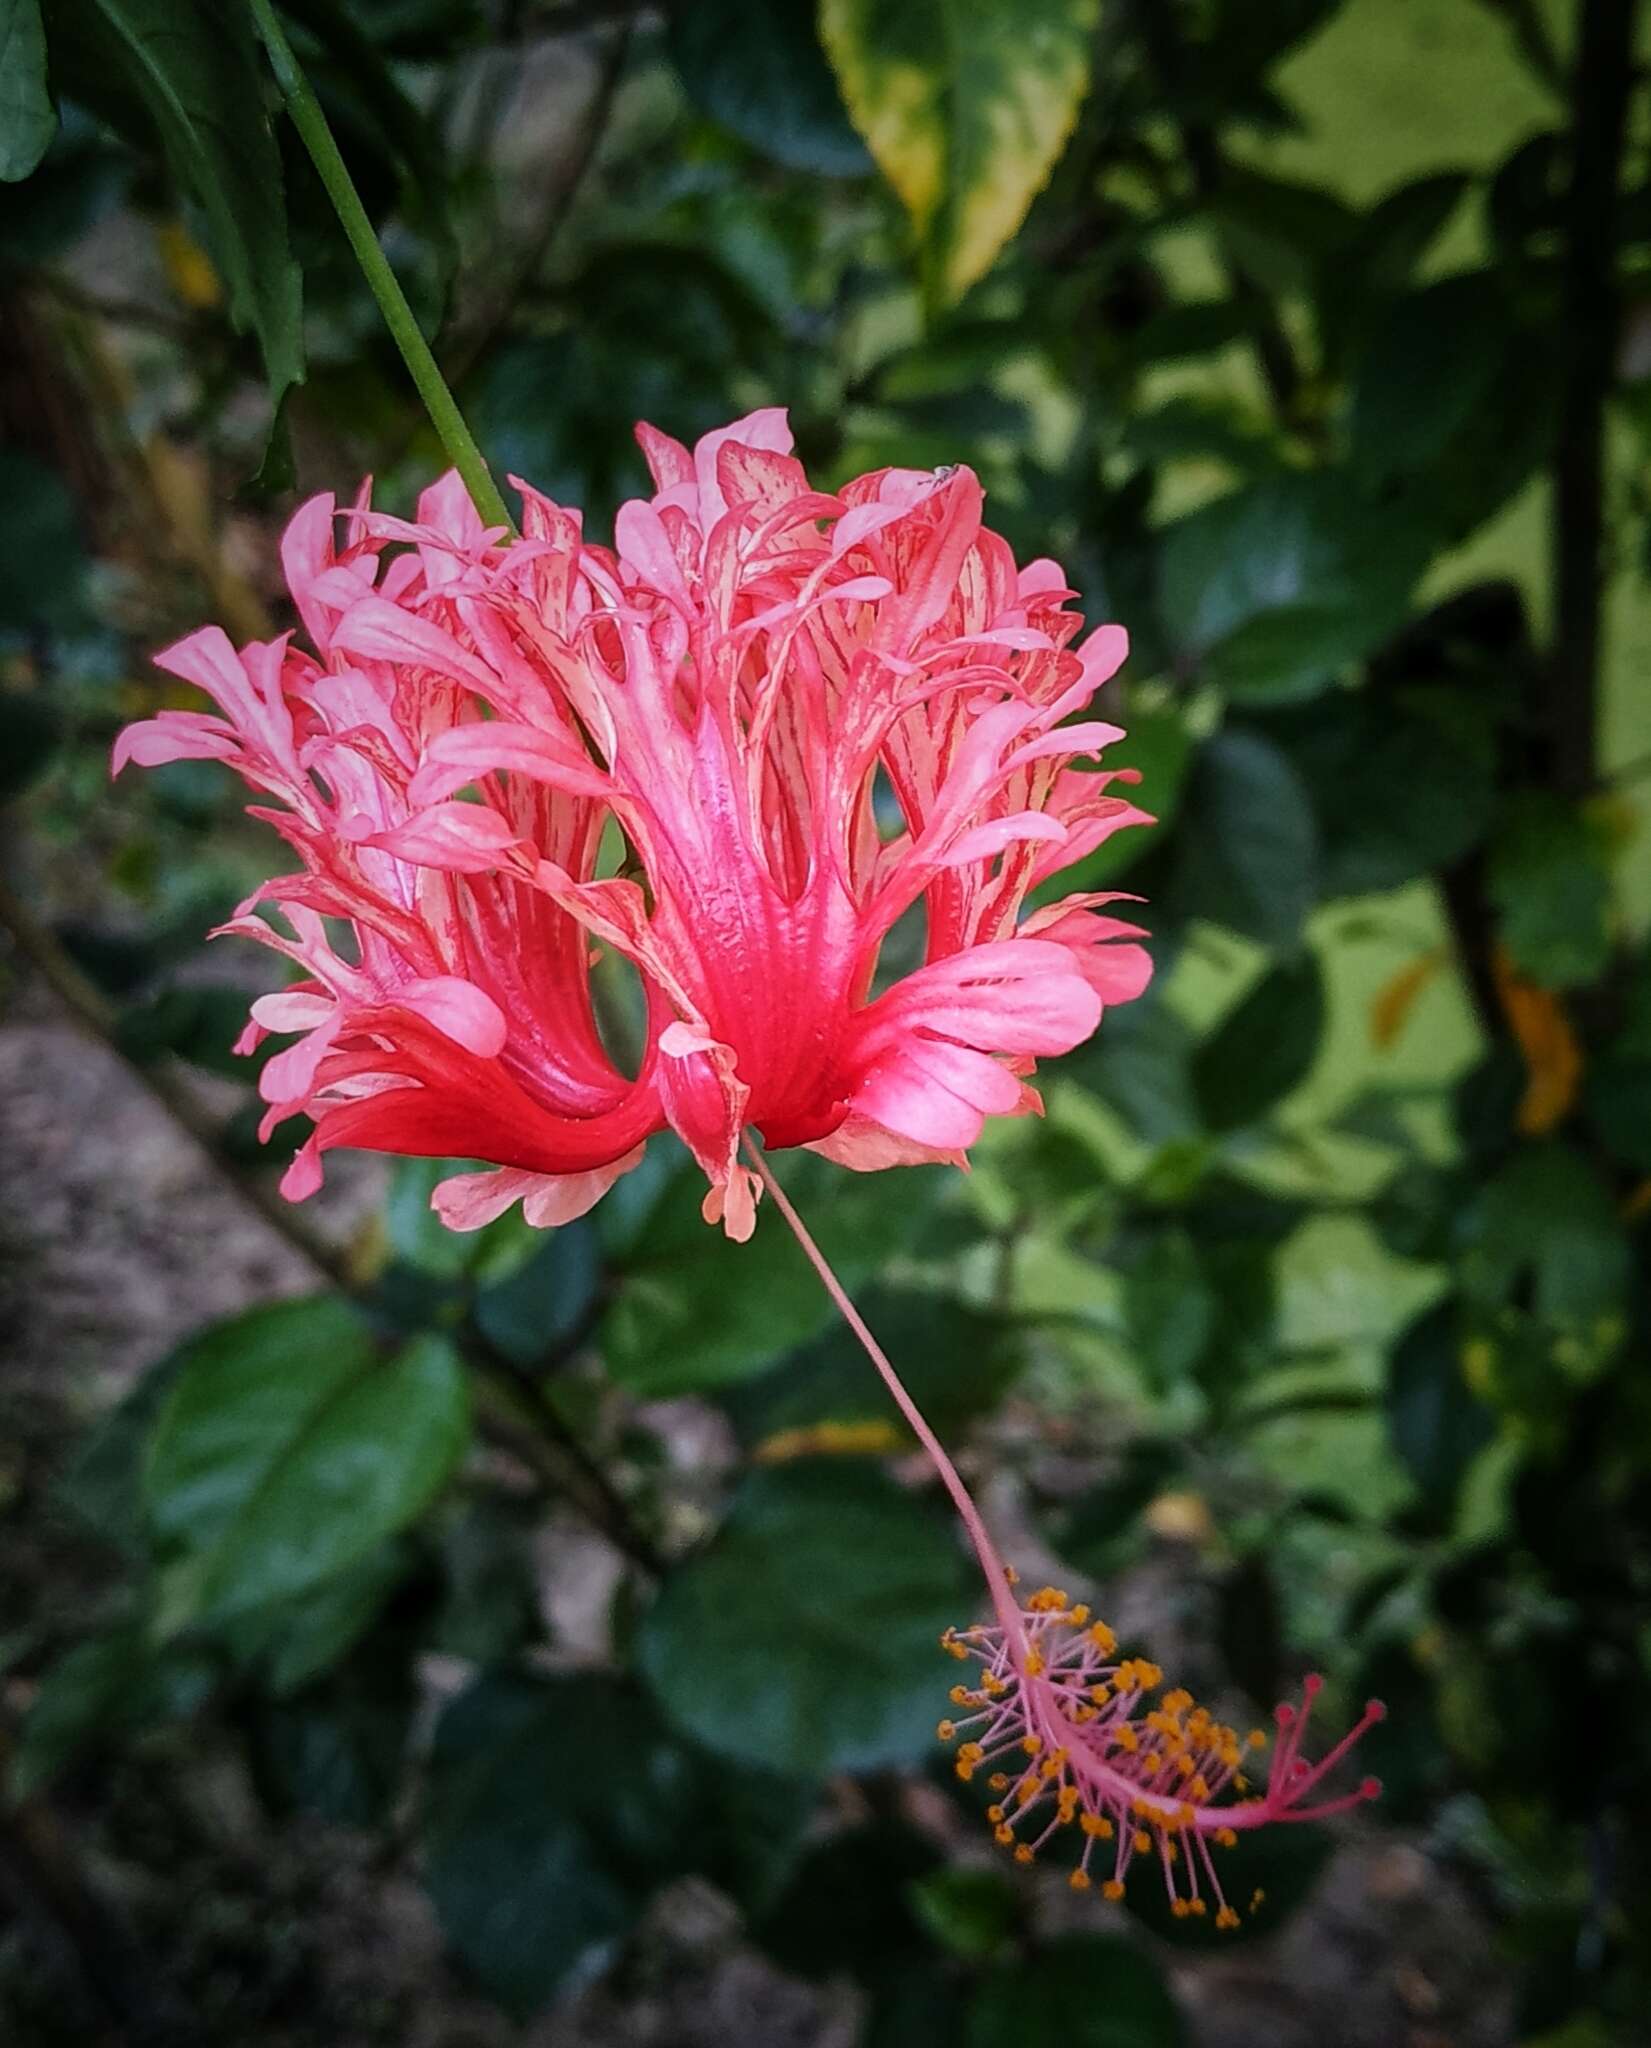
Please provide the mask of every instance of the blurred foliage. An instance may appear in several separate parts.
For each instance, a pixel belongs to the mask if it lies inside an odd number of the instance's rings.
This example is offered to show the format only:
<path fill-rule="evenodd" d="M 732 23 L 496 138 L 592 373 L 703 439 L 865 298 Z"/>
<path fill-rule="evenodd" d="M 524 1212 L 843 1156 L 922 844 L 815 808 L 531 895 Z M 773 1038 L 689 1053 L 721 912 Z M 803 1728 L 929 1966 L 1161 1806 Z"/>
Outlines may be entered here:
<path fill-rule="evenodd" d="M 282 12 L 395 264 L 492 460 L 605 523 L 642 480 L 633 419 L 688 437 L 758 403 L 785 403 L 815 474 L 970 461 L 1017 551 L 1052 554 L 1135 651 L 1110 695 L 1159 829 L 1114 840 L 1078 879 L 1144 895 L 1159 967 L 1153 989 L 1050 1077 L 1047 1120 L 991 1133 L 969 1179 L 787 1175 L 934 1418 L 1101 1600 L 1146 1559 L 1172 1559 L 1195 1627 L 1194 1680 L 1260 1708 L 1309 1661 L 1394 1708 L 1370 1744 L 1389 1791 L 1377 1818 L 1448 1855 L 1499 1919 L 1526 2044 L 1630 2040 L 1651 1999 L 1651 1425 L 1642 1249 L 1651 1209 L 1651 837 L 1647 836 L 1651 211 L 1643 128 L 1582 151 L 1623 4 L 1245 0 L 700 0 L 639 11 L 560 0 L 284 0 Z M 351 1292 L 256 1309 L 195 1335 L 91 1428 L 56 1491 L 108 1564 L 95 1613 L 0 1614 L 22 1726 L 11 1791 L 33 1795 L 180 1720 L 231 1730 L 272 1813 L 417 1832 L 424 1880 L 462 1967 L 524 2016 L 617 1954 L 662 1884 L 706 1875 L 784 1968 L 864 1984 L 866 2042 L 1181 2042 L 1158 1942 L 1198 1938 L 1142 1892 L 1135 1929 L 1050 1936 L 1017 1874 L 956 1861 L 921 1780 L 947 1675 L 931 1639 L 974 1598 L 948 1526 L 900 1460 L 910 1445 L 783 1232 L 731 1248 L 699 1222 L 692 1173 L 663 1145 L 590 1219 L 541 1237 L 513 1218 L 456 1239 L 427 1213 L 436 1166 L 411 1161 L 349 1252 Z M 189 763 L 107 790 L 105 747 L 122 719 L 168 701 L 143 652 L 206 615 L 247 637 L 279 627 L 273 537 L 297 487 L 346 489 L 365 470 L 403 507 L 440 459 L 236 7 L 191 0 L 0 0 L 0 787 L 15 868 L 38 875 L 59 941 L 112 1005 L 127 1058 L 215 1074 L 225 1156 L 257 1172 L 248 1063 L 229 1058 L 251 967 L 196 961 L 200 933 L 259 880 L 270 852 L 224 776 Z M 544 1610 L 536 1560 L 546 1515 L 570 1502 L 634 1527 L 601 1658 L 575 1669 Z M 1271 1928 L 1312 1892 L 1327 1842 L 1256 1843 Z M 703 1471 L 672 1449 L 686 1412 L 727 1448 Z M 1603 585 L 1603 656 L 1574 592 Z"/>

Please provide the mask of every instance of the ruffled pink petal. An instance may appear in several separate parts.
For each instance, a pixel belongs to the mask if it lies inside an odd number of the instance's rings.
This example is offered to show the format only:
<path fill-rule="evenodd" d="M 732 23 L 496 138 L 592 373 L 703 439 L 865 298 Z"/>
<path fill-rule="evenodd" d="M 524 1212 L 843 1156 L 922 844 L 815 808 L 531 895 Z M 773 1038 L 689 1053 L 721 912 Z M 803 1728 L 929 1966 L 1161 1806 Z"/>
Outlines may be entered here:
<path fill-rule="evenodd" d="M 871 1172 L 896 1167 L 937 1164 L 966 1168 L 967 1162 L 962 1150 L 933 1147 L 902 1137 L 857 1111 L 851 1111 L 835 1132 L 804 1147 L 852 1171 Z"/>
<path fill-rule="evenodd" d="M 509 820 L 485 805 L 454 801 L 433 805 L 390 829 L 365 835 L 362 843 L 418 865 L 458 873 L 482 873 L 503 865 L 516 850 L 529 845 Z"/>
<path fill-rule="evenodd" d="M 231 728 L 213 714 L 166 710 L 149 720 L 127 726 L 117 737 L 111 753 L 111 775 L 118 775 L 130 761 L 147 768 L 185 759 L 235 759 L 241 748 Z"/>
<path fill-rule="evenodd" d="M 459 1233 L 482 1228 L 504 1214 L 517 1200 L 522 1200 L 524 1220 L 533 1228 L 559 1227 L 589 1212 L 623 1174 L 635 1168 L 644 1157 L 645 1146 L 639 1145 L 609 1165 L 581 1173 L 549 1175 L 506 1169 L 452 1176 L 437 1184 L 431 1194 L 431 1207 L 447 1227 Z"/>

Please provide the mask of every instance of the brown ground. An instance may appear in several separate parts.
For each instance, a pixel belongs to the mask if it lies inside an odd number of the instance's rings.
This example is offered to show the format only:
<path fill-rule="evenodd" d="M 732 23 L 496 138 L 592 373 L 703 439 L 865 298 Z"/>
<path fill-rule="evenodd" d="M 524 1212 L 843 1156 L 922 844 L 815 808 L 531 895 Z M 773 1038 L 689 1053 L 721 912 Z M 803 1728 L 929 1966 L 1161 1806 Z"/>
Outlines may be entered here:
<path fill-rule="evenodd" d="M 172 1733 L 147 1744 L 94 1788 L 79 1788 L 63 1817 L 76 1858 L 136 1933 L 129 1979 L 158 2018 L 149 2038 L 170 2048 L 187 2034 L 212 2048 L 737 2048 L 853 2048 L 858 2014 L 852 1989 L 788 1980 L 742 1944 L 737 1917 L 703 1888 L 683 1885 L 664 1896 L 615 1972 L 522 2035 L 455 1980 L 413 1871 L 372 1844 L 314 1827 L 271 1829 L 233 1756 Z M 183 1333 L 213 1316 L 313 1284 L 301 1258 L 223 1191 L 194 1149 L 111 1054 L 85 1040 L 38 990 L 23 989 L 0 1024 L 0 1675 L 6 1632 L 49 1615 L 54 1636 L 95 1587 L 90 1566 L 46 1506 L 46 1481 L 80 1425 Z M 1512 2039 L 1504 1978 L 1487 1925 L 1459 1883 L 1417 1847 L 1374 1837 L 1348 1841 L 1311 1904 L 1272 1941 L 1173 1969 L 1196 2048 L 1502 2048 Z M 0 2041 L 7 2048 L 54 2048 L 99 2040 L 82 2008 L 81 1968 L 43 1917 L 27 1911 L 0 1858 Z M 342 1228 L 374 1196 L 372 1171 L 340 1188 L 332 1220 Z M 0 1702 L 22 1709 L 28 1688 L 0 1677 Z"/>

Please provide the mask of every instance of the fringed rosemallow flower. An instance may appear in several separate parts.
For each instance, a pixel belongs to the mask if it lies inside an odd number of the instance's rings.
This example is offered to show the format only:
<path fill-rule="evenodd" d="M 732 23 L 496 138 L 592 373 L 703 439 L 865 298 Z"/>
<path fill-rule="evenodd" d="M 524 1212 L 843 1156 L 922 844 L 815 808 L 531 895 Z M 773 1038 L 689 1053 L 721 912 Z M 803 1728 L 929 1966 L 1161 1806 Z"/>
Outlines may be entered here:
<path fill-rule="evenodd" d="M 300 509 L 283 538 L 283 564 L 311 652 L 285 637 L 237 650 L 209 627 L 157 657 L 160 667 L 207 692 L 217 712 L 165 709 L 120 735 L 113 764 L 222 759 L 274 805 L 257 807 L 301 863 L 262 885 L 223 928 L 285 953 L 303 977 L 255 1003 L 240 1049 L 291 1036 L 261 1070 L 266 1132 L 300 1112 L 315 1126 L 281 1181 L 293 1200 L 320 1186 L 325 1152 L 341 1147 L 491 1162 L 437 1186 L 433 1207 L 455 1229 L 479 1228 L 520 1200 L 530 1225 L 557 1225 L 588 1210 L 663 1129 L 677 1132 L 708 1177 L 705 1218 L 743 1240 L 766 1188 L 934 1461 L 985 1570 L 995 1621 L 946 1638 L 979 1672 L 958 1691 L 961 1774 L 989 1773 L 997 1833 L 1027 1857 L 1056 1830 L 1078 1829 L 1080 1888 L 1108 1843 L 1107 1890 L 1149 1852 L 1184 1908 L 1229 1919 L 1210 1848 L 1266 1821 L 1319 1818 L 1371 1793 L 1303 1804 L 1378 1710 L 1312 1769 L 1297 1754 L 1305 1715 L 1287 1707 L 1266 1795 L 1247 1796 L 1238 1740 L 1174 1691 L 1147 1709 L 1154 1668 L 1115 1656 L 1109 1632 L 1054 1594 L 1021 1606 L 966 1488 L 773 1176 L 765 1151 L 803 1145 L 858 1171 L 963 1159 L 989 1116 L 1035 1112 L 1034 1063 L 1087 1040 L 1108 1005 L 1138 997 L 1151 974 L 1140 931 L 1087 892 L 1025 908 L 1030 894 L 1146 814 L 1112 790 L 1135 775 L 1081 765 L 1122 734 L 1080 714 L 1125 656 L 1124 632 L 1104 625 L 1084 639 L 1058 566 L 1025 565 L 982 522 L 982 488 L 969 470 L 880 471 L 826 494 L 809 486 L 780 411 L 762 411 L 685 447 L 649 427 L 637 429 L 657 490 L 620 508 L 611 549 L 585 540 L 579 516 L 522 485 L 522 537 L 485 530 L 455 475 L 426 491 L 411 522 L 321 496 Z M 633 1073 L 617 1065 L 597 1021 L 591 971 L 605 948 L 633 964 L 646 997 L 642 1048 Z M 878 959 L 895 924 L 922 906 L 923 963 L 878 990 Z"/>
<path fill-rule="evenodd" d="M 1135 776 L 1077 765 L 1122 735 L 1114 725 L 1072 721 L 1124 657 L 1123 631 L 1105 625 L 1074 648 L 1081 623 L 1054 562 L 1017 567 L 1006 543 L 981 524 L 982 490 L 972 472 L 878 471 L 830 494 L 810 488 L 781 411 L 761 411 L 686 448 L 647 426 L 637 430 L 658 489 L 619 510 L 612 549 L 586 541 L 579 517 L 524 486 L 522 538 L 484 531 L 456 475 L 425 492 L 413 523 L 316 497 L 287 528 L 283 564 L 313 654 L 285 638 L 236 650 L 209 627 L 157 658 L 217 701 L 218 714 L 166 709 L 120 736 L 113 765 L 221 758 L 279 807 L 256 809 L 297 852 L 302 870 L 267 881 L 224 928 L 286 952 L 306 978 L 254 1004 L 245 1049 L 269 1032 L 302 1034 L 262 1069 L 267 1129 L 302 1111 L 316 1126 L 282 1183 L 295 1200 L 317 1188 L 331 1148 L 488 1159 L 494 1170 L 445 1181 L 434 1206 L 455 1229 L 476 1228 L 521 1198 L 530 1224 L 562 1223 L 590 1207 L 662 1128 L 675 1129 L 708 1175 L 707 1218 L 748 1237 L 759 1183 L 738 1152 L 747 1129 L 771 1147 L 809 1146 L 854 1169 L 961 1159 L 988 1117 L 1036 1110 L 1032 1066 L 1087 1039 L 1107 1004 L 1138 996 L 1151 970 L 1137 930 L 1085 893 L 1022 914 L 1027 893 L 1145 814 L 1109 787 Z M 589 974 L 601 947 L 632 961 L 648 995 L 645 1046 L 635 1074 L 619 1070 L 597 1026 Z M 927 922 L 923 964 L 874 994 L 879 951 L 895 923 L 921 902 Z M 344 920 L 353 938 L 342 951 L 325 920 Z M 256 914 L 276 906 L 291 936 Z"/>

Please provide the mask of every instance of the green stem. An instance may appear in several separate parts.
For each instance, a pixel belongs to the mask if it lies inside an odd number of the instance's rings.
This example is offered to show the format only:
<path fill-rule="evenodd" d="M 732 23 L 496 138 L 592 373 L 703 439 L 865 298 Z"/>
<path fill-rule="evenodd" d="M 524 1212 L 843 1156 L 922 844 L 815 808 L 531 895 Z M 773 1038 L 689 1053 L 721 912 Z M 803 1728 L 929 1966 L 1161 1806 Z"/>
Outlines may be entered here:
<path fill-rule="evenodd" d="M 478 447 L 449 389 L 380 244 L 322 110 L 279 23 L 270 0 L 251 0 L 252 14 L 290 114 L 333 205 L 354 254 L 406 364 L 421 399 L 485 526 L 516 529 Z"/>

